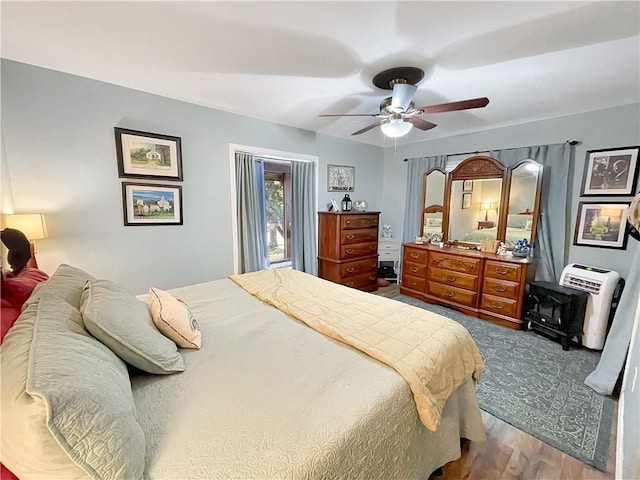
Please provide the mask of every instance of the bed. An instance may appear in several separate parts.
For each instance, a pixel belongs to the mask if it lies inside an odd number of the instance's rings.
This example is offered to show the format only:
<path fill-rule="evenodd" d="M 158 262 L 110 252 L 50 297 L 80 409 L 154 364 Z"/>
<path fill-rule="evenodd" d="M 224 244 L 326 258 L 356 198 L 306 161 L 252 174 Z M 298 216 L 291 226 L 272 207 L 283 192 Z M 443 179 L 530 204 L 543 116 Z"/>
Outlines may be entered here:
<path fill-rule="evenodd" d="M 460 436 L 478 442 L 485 438 L 473 384 L 483 366 L 477 348 L 455 322 L 417 308 L 317 279 L 307 296 L 291 300 L 300 277 L 288 282 L 291 289 L 271 288 L 273 284 L 283 285 L 286 280 L 262 281 L 252 294 L 241 285 L 245 275 L 176 289 L 167 292 L 183 301 L 198 322 L 202 345 L 200 349 L 177 348 L 164 359 L 168 374 L 150 374 L 128 365 L 83 327 L 88 292 L 101 286 L 113 292 L 106 315 L 128 316 L 128 302 L 119 289 L 75 268 L 62 264 L 51 278 L 36 288 L 2 344 L 2 462 L 20 478 L 147 478 L 152 479 L 309 478 L 427 478 L 433 470 L 460 456 Z M 391 308 L 401 320 L 396 326 L 401 336 L 408 334 L 399 324 L 433 323 L 433 336 L 449 330 L 456 335 L 451 343 L 465 343 L 465 354 L 441 352 L 434 356 L 469 357 L 473 366 L 445 365 L 428 382 L 430 390 L 446 396 L 434 414 L 435 424 L 425 425 L 425 414 L 418 411 L 417 387 L 394 369 L 369 355 L 308 326 L 324 316 L 349 318 L 348 312 L 331 310 L 328 296 L 340 300 L 333 307 L 355 302 L 360 315 Z M 133 298 L 147 309 L 148 295 Z M 267 289 L 275 294 L 265 301 L 259 299 Z M 288 314 L 273 306 L 283 300 Z M 446 381 L 446 372 L 456 372 Z M 329 287 L 322 295 L 319 286 Z M 373 326 L 387 321 L 378 318 Z M 350 336 L 358 338 L 357 328 Z"/>
<path fill-rule="evenodd" d="M 517 244 L 518 240 L 526 239 L 530 241 L 532 225 L 532 215 L 528 214 L 509 214 L 507 218 L 507 225 L 505 235 L 506 243 Z M 497 226 L 493 227 L 474 230 L 465 234 L 462 240 L 466 242 L 480 243 L 482 240 L 489 239 L 495 240 L 497 237 Z"/>

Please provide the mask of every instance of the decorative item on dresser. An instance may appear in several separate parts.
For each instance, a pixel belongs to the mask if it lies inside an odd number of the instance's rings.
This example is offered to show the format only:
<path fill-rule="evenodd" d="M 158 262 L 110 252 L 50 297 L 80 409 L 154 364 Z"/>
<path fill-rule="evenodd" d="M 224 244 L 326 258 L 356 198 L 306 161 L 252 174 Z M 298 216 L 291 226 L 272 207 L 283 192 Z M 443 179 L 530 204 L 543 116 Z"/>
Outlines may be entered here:
<path fill-rule="evenodd" d="M 528 280 L 532 280 L 534 271 L 532 259 L 497 255 L 493 253 L 474 250 L 463 250 L 427 245 L 404 244 L 403 249 L 402 278 L 400 293 L 429 302 L 451 307 L 469 315 L 487 320 L 516 329 L 522 325 L 521 315 L 524 301 L 525 286 Z"/>
<path fill-rule="evenodd" d="M 366 291 L 377 291 L 378 245 L 378 238 L 379 212 L 318 212 L 319 217 L 318 268 L 318 277 L 351 287 Z"/>

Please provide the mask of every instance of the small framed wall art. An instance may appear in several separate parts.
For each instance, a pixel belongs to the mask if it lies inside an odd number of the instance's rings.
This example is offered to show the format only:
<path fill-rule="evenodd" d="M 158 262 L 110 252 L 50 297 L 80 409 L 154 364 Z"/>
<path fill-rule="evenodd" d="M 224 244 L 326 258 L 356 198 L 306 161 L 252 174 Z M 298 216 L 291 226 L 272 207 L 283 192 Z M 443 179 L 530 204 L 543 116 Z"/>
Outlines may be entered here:
<path fill-rule="evenodd" d="M 463 193 L 462 196 L 462 209 L 467 209 L 471 208 L 472 198 L 472 193 Z"/>
<path fill-rule="evenodd" d="M 626 249 L 627 235 L 627 219 L 629 212 L 630 203 L 612 203 L 580 202 L 578 206 L 578 213 L 577 217 L 573 244 L 577 245 L 621 249 Z"/>
<path fill-rule="evenodd" d="M 463 192 L 471 192 L 473 189 L 473 180 L 464 180 L 463 185 Z"/>
<path fill-rule="evenodd" d="M 604 149 L 587 151 L 586 155 L 582 186 L 582 196 L 618 196 L 633 195 L 640 165 L 638 161 L 639 146 L 629 147 Z"/>
<path fill-rule="evenodd" d="M 122 182 L 124 221 L 124 226 L 145 225 L 182 225 L 182 185 L 136 183 Z"/>
<path fill-rule="evenodd" d="M 350 192 L 354 191 L 355 185 L 355 166 L 332 165 L 328 165 L 327 170 L 327 188 L 329 192 L 338 191 Z"/>
<path fill-rule="evenodd" d="M 170 180 L 183 180 L 182 171 L 181 142 L 180 137 L 136 131 L 115 127 L 115 135 L 119 177 L 124 178 L 140 178 Z"/>

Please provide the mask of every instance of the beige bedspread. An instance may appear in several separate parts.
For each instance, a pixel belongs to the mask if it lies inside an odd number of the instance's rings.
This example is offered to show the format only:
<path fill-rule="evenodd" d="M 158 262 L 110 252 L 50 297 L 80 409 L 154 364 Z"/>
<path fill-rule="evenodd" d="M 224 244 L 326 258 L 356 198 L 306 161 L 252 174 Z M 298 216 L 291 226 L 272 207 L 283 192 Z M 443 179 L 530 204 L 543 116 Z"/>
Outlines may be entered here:
<path fill-rule="evenodd" d="M 344 287 L 295 270 L 273 269 L 229 277 L 244 289 L 261 300 L 296 318 L 316 330 L 334 339 L 354 347 L 395 369 L 407 382 L 413 394 L 419 416 L 424 425 L 432 431 L 437 430 L 445 403 L 454 390 L 471 378 L 478 379 L 484 365 L 478 349 L 467 330 L 457 322 L 427 311 L 395 301 Z"/>

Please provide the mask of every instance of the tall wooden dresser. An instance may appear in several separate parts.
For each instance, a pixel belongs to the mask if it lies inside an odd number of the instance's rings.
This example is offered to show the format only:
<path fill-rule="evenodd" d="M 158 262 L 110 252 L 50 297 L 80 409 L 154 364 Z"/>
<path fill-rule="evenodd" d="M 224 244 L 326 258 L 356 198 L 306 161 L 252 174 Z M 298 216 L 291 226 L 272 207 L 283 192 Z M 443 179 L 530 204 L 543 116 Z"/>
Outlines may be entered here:
<path fill-rule="evenodd" d="M 520 328 L 526 282 L 531 280 L 534 273 L 531 259 L 505 256 L 473 250 L 466 250 L 428 245 L 405 244 L 403 248 L 402 281 L 400 288 L 400 293 L 432 303 L 436 303 L 451 307 L 464 313 L 513 328 Z"/>
<path fill-rule="evenodd" d="M 377 291 L 378 239 L 379 212 L 318 212 L 319 219 L 318 226 L 319 230 L 318 255 L 318 277 L 351 287 L 366 291 Z"/>

